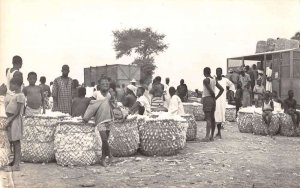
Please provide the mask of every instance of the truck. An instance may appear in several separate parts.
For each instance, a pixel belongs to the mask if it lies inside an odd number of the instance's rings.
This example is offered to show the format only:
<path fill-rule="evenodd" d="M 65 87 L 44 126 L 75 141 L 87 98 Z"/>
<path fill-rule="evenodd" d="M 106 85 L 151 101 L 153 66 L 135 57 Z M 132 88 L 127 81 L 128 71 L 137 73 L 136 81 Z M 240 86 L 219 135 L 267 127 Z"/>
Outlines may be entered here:
<path fill-rule="evenodd" d="M 93 82 L 97 85 L 99 80 L 102 76 L 106 76 L 117 82 L 115 83 L 121 86 L 123 84 L 127 85 L 129 84 L 131 80 L 135 79 L 137 84 L 139 84 L 141 75 L 141 70 L 140 66 L 134 65 L 112 64 L 114 65 L 109 65 L 92 67 L 84 68 L 84 82 L 86 86 L 91 86 Z"/>
<path fill-rule="evenodd" d="M 264 70 L 264 75 L 266 72 L 266 68 L 272 64 L 272 90 L 277 91 L 278 95 L 281 99 L 286 99 L 288 96 L 288 91 L 293 89 L 294 93 L 294 97 L 298 105 L 300 104 L 300 48 L 293 48 L 295 49 L 290 49 L 258 53 L 251 55 L 246 55 L 237 57 L 227 58 L 227 70 L 232 69 L 234 70 L 246 65 L 251 65 L 256 64 L 258 69 Z"/>

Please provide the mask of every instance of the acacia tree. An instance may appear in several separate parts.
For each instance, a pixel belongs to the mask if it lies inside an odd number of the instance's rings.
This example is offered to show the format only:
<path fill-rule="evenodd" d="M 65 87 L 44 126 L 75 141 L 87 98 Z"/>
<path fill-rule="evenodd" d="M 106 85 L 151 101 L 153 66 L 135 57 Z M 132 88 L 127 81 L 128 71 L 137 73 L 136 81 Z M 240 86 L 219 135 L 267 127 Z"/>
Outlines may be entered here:
<path fill-rule="evenodd" d="M 142 83 L 153 75 L 156 68 L 154 59 L 154 55 L 158 55 L 160 53 L 165 51 L 168 47 L 168 45 L 164 44 L 163 40 L 166 36 L 164 34 L 160 34 L 151 30 L 151 28 L 147 28 L 143 29 L 130 29 L 119 31 L 113 31 L 114 39 L 114 49 L 116 52 L 116 58 L 118 59 L 125 55 L 130 57 L 134 52 L 137 56 L 132 63 L 141 66 L 141 82 Z"/>
<path fill-rule="evenodd" d="M 296 32 L 294 36 L 292 37 L 291 38 L 291 39 L 298 40 L 300 41 L 300 32 Z"/>

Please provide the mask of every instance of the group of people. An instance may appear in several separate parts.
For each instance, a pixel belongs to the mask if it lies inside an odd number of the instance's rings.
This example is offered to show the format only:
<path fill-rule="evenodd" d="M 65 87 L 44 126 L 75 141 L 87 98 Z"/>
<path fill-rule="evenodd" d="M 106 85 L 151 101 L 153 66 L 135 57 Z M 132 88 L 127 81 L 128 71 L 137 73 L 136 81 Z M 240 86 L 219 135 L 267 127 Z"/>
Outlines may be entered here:
<path fill-rule="evenodd" d="M 162 85 L 160 76 L 156 77 L 151 84 L 146 84 L 138 87 L 133 79 L 129 85 L 122 84 L 122 88 L 109 78 L 104 76 L 98 80 L 98 84 L 91 87 L 85 87 L 79 84 L 77 80 L 69 77 L 70 69 L 68 65 L 63 65 L 61 71 L 61 76 L 57 77 L 53 82 L 50 82 L 50 86 L 46 85 L 46 77 L 40 76 L 40 84 L 36 85 L 38 77 L 37 73 L 33 72 L 28 72 L 27 79 L 29 85 L 24 86 L 22 73 L 20 70 L 24 61 L 20 56 L 14 56 L 12 61 L 13 67 L 6 70 L 6 75 L 7 79 L 5 97 L 5 110 L 7 117 L 7 129 L 10 143 L 13 148 L 14 155 L 14 159 L 9 165 L 12 170 L 20 170 L 19 166 L 21 159 L 21 148 L 20 141 L 22 137 L 23 124 L 22 119 L 22 115 L 29 116 L 45 113 L 47 109 L 52 109 L 52 111 L 57 111 L 68 114 L 74 117 L 82 117 L 83 121 L 87 122 L 93 117 L 101 135 L 102 143 L 102 154 L 101 165 L 106 166 L 106 160 L 107 155 L 110 163 L 113 160 L 108 142 L 110 122 L 114 119 L 120 119 L 124 118 L 129 114 L 133 114 L 148 115 L 154 109 L 159 109 L 164 111 L 168 111 L 173 114 L 182 115 L 184 112 L 182 101 L 186 101 L 188 97 L 188 88 L 182 79 L 176 91 L 174 87 L 169 86 L 170 79 L 166 77 L 166 83 Z"/>
<path fill-rule="evenodd" d="M 218 132 L 215 137 L 221 138 L 221 123 L 226 121 L 225 120 L 226 98 L 228 103 L 236 106 L 236 117 L 240 107 L 245 107 L 252 106 L 252 98 L 256 108 L 262 108 L 262 118 L 266 124 L 266 134 L 272 136 L 268 130 L 272 119 L 272 113 L 275 109 L 278 112 L 282 111 L 291 116 L 295 127 L 299 126 L 300 117 L 300 113 L 296 110 L 297 102 L 294 98 L 294 94 L 293 90 L 288 90 L 288 98 L 283 101 L 279 98 L 276 91 L 272 91 L 272 84 L 267 82 L 272 82 L 272 75 L 269 70 L 266 80 L 265 79 L 262 71 L 256 71 L 256 65 L 252 65 L 253 69 L 250 71 L 248 66 L 241 69 L 239 73 L 234 75 L 232 69 L 229 70 L 229 73 L 226 77 L 222 75 L 222 68 L 217 68 L 215 77 L 211 77 L 211 69 L 207 66 L 203 71 L 205 78 L 203 81 L 203 92 L 202 96 L 203 110 L 205 114 L 205 119 L 207 123 L 206 132 L 206 137 L 202 141 L 206 142 L 214 140 L 215 127 L 217 124 Z M 266 81 L 266 90 L 263 84 Z M 226 94 L 223 93 L 226 88 L 227 90 Z"/>
<path fill-rule="evenodd" d="M 110 132 L 110 123 L 115 119 L 123 119 L 129 114 L 134 114 L 147 115 L 152 111 L 156 110 L 161 111 L 167 111 L 172 114 L 180 115 L 184 114 L 183 102 L 186 102 L 188 98 L 188 89 L 182 78 L 177 89 L 169 85 L 171 79 L 165 78 L 165 84 L 162 84 L 160 76 L 155 77 L 152 83 L 137 86 L 135 79 L 128 85 L 122 84 L 122 88 L 112 80 L 105 76 L 100 78 L 96 86 L 88 87 L 80 86 L 77 80 L 73 80 L 69 76 L 70 69 L 68 65 L 63 65 L 61 71 L 61 76 L 57 77 L 49 86 L 45 84 L 47 79 L 43 76 L 40 77 L 40 84 L 36 85 L 38 75 L 34 72 L 28 73 L 27 78 L 29 85 L 24 87 L 23 80 L 23 75 L 20 71 L 22 64 L 22 58 L 19 56 L 14 56 L 12 61 L 13 67 L 6 70 L 7 84 L 7 90 L 5 98 L 5 110 L 7 117 L 7 127 L 9 140 L 13 148 L 14 154 L 14 160 L 9 164 L 13 170 L 19 170 L 19 166 L 21 159 L 21 147 L 20 143 L 23 128 L 22 119 L 23 113 L 28 116 L 44 113 L 46 109 L 50 109 L 64 113 L 69 114 L 74 117 L 82 117 L 83 121 L 88 122 L 93 116 L 102 140 L 102 152 L 101 165 L 106 166 L 106 156 L 112 163 L 112 157 L 108 140 Z M 211 69 L 208 67 L 204 68 L 203 75 L 204 73 L 202 100 L 206 123 L 206 136 L 202 141 L 206 142 L 213 141 L 215 137 L 221 138 L 221 127 L 223 122 L 225 122 L 226 98 L 230 104 L 232 101 L 237 108 L 237 112 L 241 106 L 246 107 L 251 105 L 248 100 L 251 100 L 250 87 L 253 92 L 253 97 L 255 106 L 262 107 L 263 113 L 262 117 L 268 126 L 270 123 L 274 109 L 283 107 L 285 113 L 290 114 L 296 127 L 299 124 L 300 116 L 296 109 L 297 102 L 293 97 L 293 90 L 288 92 L 288 99 L 281 101 L 278 97 L 276 91 L 271 92 L 264 89 L 262 76 L 259 72 L 256 80 L 255 66 L 253 66 L 252 74 L 247 75 L 247 67 L 241 70 L 238 78 L 230 75 L 231 69 L 227 77 L 223 76 L 223 72 L 222 68 L 217 68 L 215 77 L 211 77 Z M 53 106 L 50 105 L 49 97 L 53 97 Z M 214 136 L 216 125 L 218 132 Z M 253 77 L 255 82 L 251 78 Z"/>

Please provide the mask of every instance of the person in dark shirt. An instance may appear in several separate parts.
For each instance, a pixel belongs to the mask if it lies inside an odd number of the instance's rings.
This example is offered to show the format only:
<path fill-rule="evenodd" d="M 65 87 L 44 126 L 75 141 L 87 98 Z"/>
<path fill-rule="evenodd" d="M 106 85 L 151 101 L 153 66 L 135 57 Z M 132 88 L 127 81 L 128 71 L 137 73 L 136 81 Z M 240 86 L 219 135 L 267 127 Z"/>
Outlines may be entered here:
<path fill-rule="evenodd" d="M 78 97 L 75 97 L 72 101 L 71 113 L 72 117 L 74 117 L 83 116 L 89 104 L 91 99 L 85 97 L 86 93 L 86 88 L 82 87 L 81 87 L 79 88 L 78 89 Z"/>
<path fill-rule="evenodd" d="M 239 110 L 239 109 L 242 105 L 242 99 L 243 91 L 241 87 L 241 83 L 238 83 L 237 86 L 237 88 L 235 96 L 236 112 L 236 118 Z"/>
<path fill-rule="evenodd" d="M 234 91 L 230 90 L 230 88 L 228 85 L 226 88 L 227 92 L 226 93 L 226 98 L 228 102 L 228 104 L 235 105 Z"/>
<path fill-rule="evenodd" d="M 177 93 L 180 98 L 182 102 L 187 102 L 188 96 L 188 90 L 187 86 L 184 82 L 184 79 L 181 79 L 180 82 L 180 84 L 177 88 Z"/>
<path fill-rule="evenodd" d="M 296 111 L 297 101 L 292 97 L 294 97 L 294 93 L 293 90 L 289 90 L 288 93 L 288 98 L 284 100 L 284 111 L 287 115 L 288 113 L 292 118 L 295 128 L 296 127 L 299 125 L 300 116 L 299 112 Z"/>

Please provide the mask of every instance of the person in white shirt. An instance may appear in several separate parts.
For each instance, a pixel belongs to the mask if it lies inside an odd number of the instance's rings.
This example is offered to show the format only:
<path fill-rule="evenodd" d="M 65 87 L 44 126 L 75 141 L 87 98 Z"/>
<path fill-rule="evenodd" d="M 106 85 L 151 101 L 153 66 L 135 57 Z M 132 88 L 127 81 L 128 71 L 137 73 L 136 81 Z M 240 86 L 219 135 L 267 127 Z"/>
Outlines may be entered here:
<path fill-rule="evenodd" d="M 164 107 L 168 108 L 170 100 L 169 87 L 170 80 L 168 77 L 165 79 L 164 90 L 164 94 L 163 92 L 164 100 Z"/>
<path fill-rule="evenodd" d="M 170 99 L 169 107 L 168 108 L 168 112 L 172 114 L 179 115 L 183 115 L 184 113 L 184 108 L 181 100 L 176 94 L 175 96 L 176 91 L 174 87 L 170 87 L 169 89 L 169 93 L 171 98 Z"/>
<path fill-rule="evenodd" d="M 136 94 L 138 98 L 137 99 L 135 103 L 130 109 L 130 114 L 134 114 L 138 112 L 138 114 L 143 115 L 149 115 L 151 112 L 151 107 L 149 102 L 147 98 L 144 96 L 145 88 L 141 87 L 140 86 L 137 90 Z"/>

